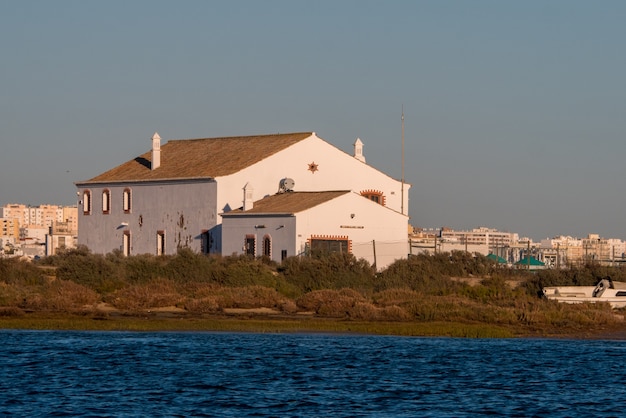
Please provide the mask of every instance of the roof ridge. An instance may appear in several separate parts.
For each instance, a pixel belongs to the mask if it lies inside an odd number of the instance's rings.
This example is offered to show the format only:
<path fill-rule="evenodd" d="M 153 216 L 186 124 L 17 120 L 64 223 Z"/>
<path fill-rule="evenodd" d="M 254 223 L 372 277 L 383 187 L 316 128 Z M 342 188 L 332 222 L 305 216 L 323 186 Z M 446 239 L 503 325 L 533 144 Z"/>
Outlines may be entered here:
<path fill-rule="evenodd" d="M 234 136 L 216 137 L 194 138 L 189 138 L 169 139 L 168 142 L 189 141 L 217 140 L 241 139 L 250 138 L 277 137 L 276 136 L 302 135 L 307 134 L 312 135 L 315 133 L 312 131 L 304 131 L 300 132 L 296 132 L 274 133 L 267 134 L 247 135 Z"/>

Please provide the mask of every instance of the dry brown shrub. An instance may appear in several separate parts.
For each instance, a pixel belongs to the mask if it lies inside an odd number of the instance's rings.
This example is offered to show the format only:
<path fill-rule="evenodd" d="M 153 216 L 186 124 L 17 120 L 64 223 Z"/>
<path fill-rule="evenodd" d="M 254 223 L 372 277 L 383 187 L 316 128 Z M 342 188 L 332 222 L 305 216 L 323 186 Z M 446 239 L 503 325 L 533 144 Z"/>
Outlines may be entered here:
<path fill-rule="evenodd" d="M 38 289 L 38 291 L 25 296 L 20 306 L 25 309 L 38 310 L 70 311 L 78 309 L 82 309 L 85 305 L 93 305 L 100 299 L 98 294 L 94 291 L 84 286 L 71 281 L 63 280 L 56 280 Z"/>
<path fill-rule="evenodd" d="M 392 306 L 386 306 L 381 309 L 381 319 L 391 321 L 408 321 L 413 319 L 409 312 L 401 307 L 394 305 Z"/>
<path fill-rule="evenodd" d="M 354 305 L 349 308 L 346 313 L 348 317 L 355 319 L 366 320 L 370 320 L 372 321 L 380 319 L 380 308 L 375 307 L 374 305 L 368 302 L 355 302 Z"/>
<path fill-rule="evenodd" d="M 22 316 L 26 313 L 23 310 L 15 306 L 12 306 L 8 307 L 0 307 L 0 317 L 13 317 Z"/>
<path fill-rule="evenodd" d="M 196 299 L 201 299 L 217 295 L 221 291 L 222 287 L 216 284 L 203 282 L 185 282 L 177 285 L 180 293 L 189 298 Z"/>
<path fill-rule="evenodd" d="M 352 289 L 343 289 L 339 290 L 320 290 L 310 292 L 298 298 L 296 302 L 298 307 L 305 310 L 314 312 L 322 316 L 339 317 L 349 316 L 350 310 L 358 303 L 362 303 L 366 302 L 365 298 L 358 292 Z"/>
<path fill-rule="evenodd" d="M 277 305 L 278 309 L 282 312 L 292 314 L 297 312 L 298 308 L 296 304 L 293 300 L 287 299 L 286 299 Z"/>
<path fill-rule="evenodd" d="M 234 287 L 236 288 L 226 287 L 222 288 L 219 293 L 219 304 L 221 308 L 241 308 L 246 309 L 266 307 L 269 308 L 275 308 L 285 301 L 286 299 L 278 293 L 275 289 L 261 286 L 248 286 L 244 287 Z"/>
<path fill-rule="evenodd" d="M 176 289 L 175 285 L 171 280 L 163 279 L 157 279 L 145 284 L 134 285 L 117 291 L 111 296 L 110 303 L 118 309 L 131 310 L 135 310 L 173 306 L 180 304 L 184 299 Z"/>
<path fill-rule="evenodd" d="M 184 304 L 184 308 L 191 313 L 215 313 L 220 311 L 221 309 L 219 305 L 217 296 L 208 296 L 203 298 L 195 299 L 187 299 Z"/>
<path fill-rule="evenodd" d="M 0 305 L 5 306 L 17 306 L 21 303 L 25 296 L 25 290 L 22 286 L 14 285 L 10 285 L 0 281 Z"/>
<path fill-rule="evenodd" d="M 408 288 L 394 288 L 375 293 L 372 297 L 374 303 L 380 306 L 400 306 L 412 303 L 421 298 L 420 294 L 417 292 Z"/>

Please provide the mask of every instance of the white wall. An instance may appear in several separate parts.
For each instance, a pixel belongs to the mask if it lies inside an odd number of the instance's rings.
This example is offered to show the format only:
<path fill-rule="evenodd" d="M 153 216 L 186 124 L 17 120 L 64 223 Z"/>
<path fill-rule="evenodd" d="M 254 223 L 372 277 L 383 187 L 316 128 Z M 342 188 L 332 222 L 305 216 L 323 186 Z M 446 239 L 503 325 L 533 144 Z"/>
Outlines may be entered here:
<path fill-rule="evenodd" d="M 401 206 L 402 183 L 355 158 L 316 136 L 312 136 L 233 175 L 217 178 L 218 186 L 218 212 L 222 212 L 226 206 L 235 209 L 243 205 L 243 187 L 249 182 L 254 188 L 254 201 L 259 200 L 266 196 L 275 194 L 278 190 L 280 180 L 288 176 L 295 181 L 294 191 L 352 190 L 356 192 L 371 189 L 383 191 L 387 207 L 400 212 Z M 408 215 L 408 192 L 411 185 L 405 184 L 404 203 L 404 213 Z M 309 164 L 313 162 L 318 165 L 318 172 L 309 171 Z"/>
<path fill-rule="evenodd" d="M 408 217 L 369 200 L 355 193 L 349 193 L 333 200 L 297 214 L 296 251 L 302 251 L 311 235 L 346 236 L 352 241 L 352 252 L 358 258 L 363 258 L 372 264 L 376 261 L 377 268 L 381 269 L 389 265 L 395 260 L 408 257 L 408 239 L 407 235 Z M 374 245 L 376 249 L 376 258 L 374 261 Z"/>

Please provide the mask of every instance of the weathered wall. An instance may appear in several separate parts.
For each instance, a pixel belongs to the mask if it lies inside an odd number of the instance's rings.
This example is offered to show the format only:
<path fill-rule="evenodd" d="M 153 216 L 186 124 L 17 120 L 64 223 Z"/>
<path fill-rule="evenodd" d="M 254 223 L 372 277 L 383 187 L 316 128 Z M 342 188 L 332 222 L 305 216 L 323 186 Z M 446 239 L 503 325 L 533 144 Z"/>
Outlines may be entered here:
<path fill-rule="evenodd" d="M 131 238 L 131 254 L 156 254 L 157 238 L 157 231 L 165 231 L 165 254 L 175 254 L 179 247 L 188 247 L 197 252 L 202 250 L 202 231 L 214 228 L 217 220 L 216 205 L 217 188 L 215 182 L 203 180 L 149 183 L 126 183 L 105 186 L 111 191 L 111 209 L 109 214 L 102 214 L 102 193 L 105 188 L 92 185 L 77 185 L 81 198 L 82 191 L 88 188 L 92 194 L 92 209 L 90 215 L 85 215 L 79 205 L 79 224 L 78 245 L 85 245 L 94 253 L 105 254 L 117 249 L 122 249 L 124 231 L 129 231 Z M 132 202 L 130 214 L 123 211 L 123 192 L 126 187 L 131 188 Z"/>
<path fill-rule="evenodd" d="M 255 256 L 259 256 L 263 255 L 263 240 L 265 236 L 269 236 L 271 241 L 271 259 L 278 262 L 282 261 L 282 250 L 286 250 L 288 257 L 296 255 L 295 248 L 295 228 L 296 218 L 292 216 L 259 216 L 237 215 L 235 216 L 225 216 L 222 223 L 223 233 L 222 247 L 223 249 L 222 254 L 226 256 L 245 253 L 244 245 L 246 235 L 254 235 L 256 242 L 256 247 Z"/>

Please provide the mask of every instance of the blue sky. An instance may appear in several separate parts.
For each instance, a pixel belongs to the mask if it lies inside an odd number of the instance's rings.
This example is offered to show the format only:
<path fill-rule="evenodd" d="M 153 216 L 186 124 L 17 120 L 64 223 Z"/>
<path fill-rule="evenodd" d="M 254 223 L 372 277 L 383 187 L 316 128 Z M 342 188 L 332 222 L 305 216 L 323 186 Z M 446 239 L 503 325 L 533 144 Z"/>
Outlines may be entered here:
<path fill-rule="evenodd" d="M 74 182 L 92 177 L 148 150 L 155 130 L 165 139 L 175 139 L 301 131 L 311 131 L 349 153 L 356 138 L 361 138 L 368 163 L 394 177 L 401 178 L 401 108 L 405 108 L 405 178 L 412 186 L 410 197 L 411 224 L 425 228 L 445 226 L 460 229 L 488 226 L 538 239 L 562 234 L 582 237 L 590 233 L 625 239 L 626 177 L 626 53 L 626 2 L 561 0 L 543 1 L 216 1 L 0 1 L 0 86 L 0 204 L 75 204 Z"/>

